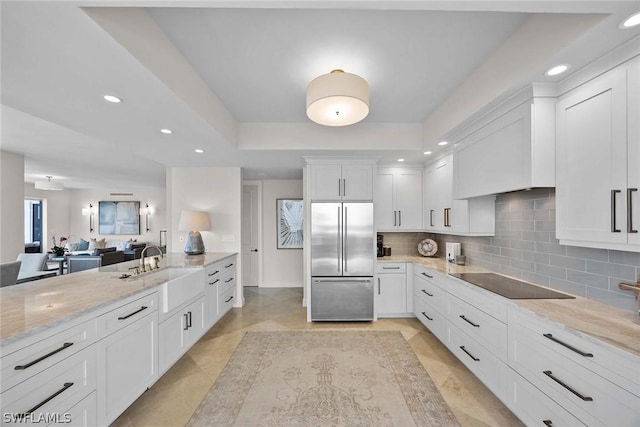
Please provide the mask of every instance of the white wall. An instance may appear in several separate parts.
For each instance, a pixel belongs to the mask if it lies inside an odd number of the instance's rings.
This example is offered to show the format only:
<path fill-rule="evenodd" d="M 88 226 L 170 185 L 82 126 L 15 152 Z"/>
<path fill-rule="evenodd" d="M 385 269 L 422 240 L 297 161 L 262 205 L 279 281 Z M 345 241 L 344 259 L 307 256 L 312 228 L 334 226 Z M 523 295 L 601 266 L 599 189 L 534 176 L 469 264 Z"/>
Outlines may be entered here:
<path fill-rule="evenodd" d="M 87 240 L 91 238 L 105 238 L 106 240 L 117 241 L 132 239 L 153 244 L 159 244 L 159 231 L 166 228 L 166 193 L 164 188 L 152 188 L 131 190 L 113 189 L 67 189 L 60 191 L 50 191 L 36 190 L 33 184 L 24 183 L 24 198 L 40 199 L 44 201 L 43 210 L 43 221 L 44 251 L 48 250 L 52 245 L 52 238 L 54 234 L 58 240 L 60 236 L 70 237 L 71 242 L 76 242 L 81 238 Z M 146 225 L 144 216 L 140 218 L 141 233 L 137 235 L 98 235 L 98 201 L 106 201 L 108 200 L 123 200 L 140 201 L 142 207 L 147 203 L 154 209 L 154 213 L 150 218 L 150 232 L 146 233 Z M 82 208 L 88 208 L 89 203 L 93 204 L 96 214 L 94 218 L 94 231 L 90 234 L 89 227 L 89 216 L 82 216 Z M 110 192 L 133 193 L 133 196 L 110 196 Z"/>
<path fill-rule="evenodd" d="M 263 280 L 262 287 L 303 287 L 303 249 L 277 249 L 276 200 L 286 198 L 294 199 L 303 197 L 303 180 L 264 180 L 262 196 L 262 228 Z"/>
<path fill-rule="evenodd" d="M 241 248 L 241 200 L 242 190 L 241 171 L 239 167 L 208 167 L 204 168 L 168 168 L 167 173 L 167 202 L 168 210 L 167 223 L 169 252 L 182 252 L 184 248 L 184 238 L 189 233 L 177 230 L 181 211 L 185 210 L 204 211 L 209 212 L 211 224 L 211 231 L 201 231 L 205 247 L 207 252 L 234 252 L 240 254 Z M 241 256 L 238 256 L 237 270 L 238 284 L 237 294 L 239 298 L 236 306 L 242 306 Z"/>
<path fill-rule="evenodd" d="M 18 254 L 24 251 L 24 219 L 23 215 L 24 205 L 24 189 L 22 184 L 24 180 L 24 156 L 4 151 L 0 151 L 0 262 L 15 261 Z"/>

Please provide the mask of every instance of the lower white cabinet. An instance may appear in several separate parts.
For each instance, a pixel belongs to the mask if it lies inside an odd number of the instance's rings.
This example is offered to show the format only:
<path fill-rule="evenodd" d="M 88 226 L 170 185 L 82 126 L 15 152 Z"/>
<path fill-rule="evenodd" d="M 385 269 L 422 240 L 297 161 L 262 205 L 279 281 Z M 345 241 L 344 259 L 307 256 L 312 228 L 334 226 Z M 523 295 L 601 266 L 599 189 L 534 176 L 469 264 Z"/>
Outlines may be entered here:
<path fill-rule="evenodd" d="M 158 303 L 157 292 L 147 297 L 139 299 L 123 305 L 98 318 L 99 330 L 111 333 L 97 342 L 98 373 L 97 378 L 100 385 L 97 390 L 98 425 L 109 425 L 132 403 L 158 379 Z"/>
<path fill-rule="evenodd" d="M 205 295 L 201 297 L 181 308 L 179 308 L 169 317 L 161 322 L 159 328 L 159 371 L 161 375 L 165 372 L 202 336 L 205 331 L 204 321 L 205 301 Z"/>
<path fill-rule="evenodd" d="M 405 317 L 413 312 L 413 296 L 411 288 L 412 278 L 411 272 L 406 270 L 411 270 L 412 264 L 401 262 L 377 262 L 377 268 L 375 288 L 377 304 L 377 313 L 378 317 Z"/>

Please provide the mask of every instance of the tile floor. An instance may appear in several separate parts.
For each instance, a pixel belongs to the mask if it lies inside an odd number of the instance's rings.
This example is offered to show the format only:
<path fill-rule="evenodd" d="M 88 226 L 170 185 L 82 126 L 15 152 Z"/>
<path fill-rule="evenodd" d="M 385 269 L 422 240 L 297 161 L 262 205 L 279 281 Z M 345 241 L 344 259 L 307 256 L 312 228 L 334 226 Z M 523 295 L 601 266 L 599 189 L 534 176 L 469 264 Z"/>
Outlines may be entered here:
<path fill-rule="evenodd" d="M 301 306 L 302 288 L 244 288 L 246 306 L 241 309 L 234 308 L 210 330 L 150 389 L 144 394 L 115 421 L 113 426 L 184 426 L 227 362 L 247 330 L 319 329 L 358 328 L 401 331 L 462 425 L 466 427 L 497 426 L 522 426 L 519 420 L 478 380 L 416 319 L 384 319 L 370 323 L 306 323 L 306 308 Z"/>

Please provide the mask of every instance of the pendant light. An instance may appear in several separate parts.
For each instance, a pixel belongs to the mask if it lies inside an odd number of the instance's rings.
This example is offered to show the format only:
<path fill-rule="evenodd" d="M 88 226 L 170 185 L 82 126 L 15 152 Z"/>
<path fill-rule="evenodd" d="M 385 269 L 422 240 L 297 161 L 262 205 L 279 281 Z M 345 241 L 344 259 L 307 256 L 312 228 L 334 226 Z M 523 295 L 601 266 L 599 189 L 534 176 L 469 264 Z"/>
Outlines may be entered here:
<path fill-rule="evenodd" d="M 46 176 L 47 180 L 48 181 L 36 181 L 34 184 L 35 189 L 50 191 L 51 190 L 62 190 L 64 189 L 64 185 L 62 183 L 58 182 L 54 182 L 52 181 L 53 177 L 51 176 Z"/>
<path fill-rule="evenodd" d="M 369 87 L 367 81 L 354 74 L 346 73 L 342 70 L 336 69 L 327 74 L 321 75 L 310 82 L 306 89 L 307 101 L 307 116 L 316 123 L 327 126 L 344 126 L 356 123 L 364 119 L 369 114 Z"/>

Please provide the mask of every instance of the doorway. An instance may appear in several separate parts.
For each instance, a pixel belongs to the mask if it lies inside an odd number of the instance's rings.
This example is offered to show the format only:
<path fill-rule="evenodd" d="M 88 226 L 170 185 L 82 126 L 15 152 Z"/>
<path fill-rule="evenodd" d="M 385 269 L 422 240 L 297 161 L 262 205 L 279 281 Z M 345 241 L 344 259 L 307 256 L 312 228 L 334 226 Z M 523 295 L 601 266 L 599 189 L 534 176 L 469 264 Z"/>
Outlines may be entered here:
<path fill-rule="evenodd" d="M 261 216 L 262 181 L 244 181 L 242 185 L 242 207 L 241 230 L 241 244 L 242 278 L 243 286 L 259 287 L 262 282 L 262 255 L 260 250 L 261 246 Z"/>
<path fill-rule="evenodd" d="M 43 252 L 43 210 L 42 208 L 43 204 L 41 200 L 33 199 L 25 199 L 24 204 L 24 232 L 25 252 L 30 253 L 39 253 Z"/>

